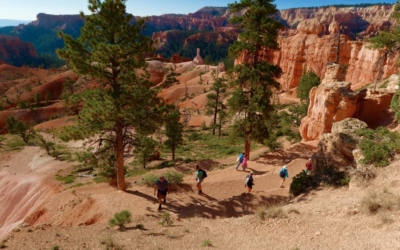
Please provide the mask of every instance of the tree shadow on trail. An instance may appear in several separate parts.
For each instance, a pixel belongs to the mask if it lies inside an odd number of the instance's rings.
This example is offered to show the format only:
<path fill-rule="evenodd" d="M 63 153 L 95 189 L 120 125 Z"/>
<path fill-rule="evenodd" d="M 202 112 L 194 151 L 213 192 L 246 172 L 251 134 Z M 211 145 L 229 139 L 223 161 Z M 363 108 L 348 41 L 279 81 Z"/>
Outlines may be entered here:
<path fill-rule="evenodd" d="M 246 215 L 254 214 L 256 209 L 261 206 L 267 206 L 278 204 L 287 200 L 287 196 L 273 195 L 246 194 L 246 193 L 222 200 L 218 200 L 213 197 L 206 194 L 190 196 L 185 198 L 185 201 L 177 200 L 176 199 L 172 200 L 167 198 L 167 204 L 162 206 L 162 210 L 157 210 L 158 199 L 154 196 L 149 195 L 138 191 L 127 190 L 125 192 L 148 200 L 154 204 L 154 207 L 150 206 L 147 207 L 148 215 L 158 219 L 159 214 L 158 212 L 168 211 L 174 213 L 180 218 L 187 218 L 200 217 L 210 219 L 220 218 L 239 217 Z"/>
<path fill-rule="evenodd" d="M 278 166 L 282 166 L 288 164 L 295 159 L 300 158 L 308 159 L 316 150 L 316 147 L 307 144 L 301 143 L 299 143 L 294 145 L 286 150 L 277 150 L 272 152 L 268 152 L 259 156 L 256 160 L 257 163 L 267 164 L 269 165 Z"/>
<path fill-rule="evenodd" d="M 269 172 L 270 171 L 259 171 L 252 168 L 247 168 L 253 172 L 253 175 L 262 175 Z"/>

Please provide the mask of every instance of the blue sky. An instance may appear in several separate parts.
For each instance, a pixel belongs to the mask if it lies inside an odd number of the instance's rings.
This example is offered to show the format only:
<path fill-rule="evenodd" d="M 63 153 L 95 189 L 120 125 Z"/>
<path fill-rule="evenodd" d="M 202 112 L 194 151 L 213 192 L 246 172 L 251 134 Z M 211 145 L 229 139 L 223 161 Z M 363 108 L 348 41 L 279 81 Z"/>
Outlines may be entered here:
<path fill-rule="evenodd" d="M 87 0 L 0 0 L 0 19 L 29 20 L 35 20 L 38 13 L 57 14 L 77 14 L 83 10 L 87 15 L 89 12 L 87 8 Z M 192 13 L 205 6 L 227 6 L 228 2 L 233 4 L 234 0 L 153 0 L 127 0 L 127 11 L 137 16 L 158 15 L 169 13 L 184 14 Z M 305 7 L 338 4 L 368 3 L 387 2 L 395 3 L 395 0 L 388 0 L 384 1 L 374 0 L 310 0 L 306 1 L 290 0 L 275 0 L 278 9 L 285 9 L 293 7 Z"/>

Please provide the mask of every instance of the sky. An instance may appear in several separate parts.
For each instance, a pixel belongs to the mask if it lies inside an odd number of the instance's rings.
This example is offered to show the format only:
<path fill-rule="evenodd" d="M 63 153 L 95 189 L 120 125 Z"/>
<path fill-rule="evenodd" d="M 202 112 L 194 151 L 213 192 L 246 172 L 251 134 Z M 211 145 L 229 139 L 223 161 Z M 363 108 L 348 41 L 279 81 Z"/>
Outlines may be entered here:
<path fill-rule="evenodd" d="M 23 20 L 31 21 L 36 19 L 37 13 L 56 14 L 79 14 L 80 10 L 87 14 L 91 13 L 87 10 L 88 0 L 0 0 L 0 19 Z M 126 2 L 127 8 L 127 12 L 137 16 L 159 15 L 171 13 L 180 14 L 186 14 L 195 12 L 201 8 L 207 6 L 222 6 L 226 7 L 228 3 L 232 3 L 236 0 L 129 0 Z M 296 7 L 309 7 L 336 4 L 376 3 L 383 2 L 394 3 L 396 0 L 309 0 L 305 1 L 293 0 L 275 0 L 273 3 L 280 9 L 284 9 Z"/>

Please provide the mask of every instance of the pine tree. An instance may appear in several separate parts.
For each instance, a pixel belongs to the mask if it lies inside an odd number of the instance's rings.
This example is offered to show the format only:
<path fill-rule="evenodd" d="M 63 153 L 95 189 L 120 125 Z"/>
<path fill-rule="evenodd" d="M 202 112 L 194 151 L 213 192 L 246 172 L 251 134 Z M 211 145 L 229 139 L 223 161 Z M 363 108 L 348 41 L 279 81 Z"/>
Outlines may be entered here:
<path fill-rule="evenodd" d="M 171 149 L 172 153 L 172 159 L 175 160 L 175 151 L 178 146 L 183 143 L 183 135 L 182 137 L 183 129 L 183 125 L 180 121 L 180 114 L 179 109 L 175 109 L 167 115 L 165 123 L 166 135 L 168 139 L 164 143 Z"/>
<path fill-rule="evenodd" d="M 12 134 L 19 135 L 26 144 L 28 144 L 29 143 L 31 139 L 35 137 L 35 132 L 32 125 L 28 124 L 21 120 L 17 120 L 14 116 L 8 116 L 6 120 L 6 126 L 8 131 Z"/>
<path fill-rule="evenodd" d="M 271 100 L 274 89 L 278 89 L 280 86 L 276 79 L 282 72 L 279 66 L 270 63 L 271 59 L 268 56 L 270 51 L 278 49 L 277 37 L 279 30 L 282 26 L 280 22 L 274 19 L 277 10 L 272 0 L 242 0 L 229 5 L 233 12 L 238 12 L 246 10 L 245 14 L 232 18 L 231 22 L 237 25 L 238 28 L 243 30 L 238 39 L 229 47 L 229 54 L 231 58 L 241 58 L 243 63 L 234 66 L 231 72 L 236 79 L 230 83 L 236 88 L 228 102 L 231 111 L 237 114 L 244 114 L 245 119 L 237 119 L 234 128 L 244 132 L 245 138 L 245 151 L 248 156 L 250 153 L 250 146 L 252 139 L 261 143 L 269 136 L 266 120 L 269 118 L 270 112 L 274 109 Z"/>
<path fill-rule="evenodd" d="M 316 73 L 312 70 L 308 70 L 310 71 L 304 71 L 300 79 L 299 84 L 297 88 L 297 96 L 301 101 L 305 101 L 309 104 L 309 93 L 312 88 L 319 85 L 320 83 L 320 79 Z"/>
<path fill-rule="evenodd" d="M 82 109 L 79 113 L 76 125 L 66 129 L 62 135 L 63 139 L 86 139 L 93 145 L 97 145 L 97 150 L 92 159 L 101 167 L 109 167 L 109 173 L 112 180 L 116 180 L 118 189 L 125 190 L 124 167 L 124 151 L 135 145 L 137 135 L 153 134 L 163 121 L 162 106 L 157 95 L 157 90 L 151 87 L 145 67 L 145 53 L 153 51 L 151 39 L 141 34 L 145 26 L 145 20 L 139 18 L 132 24 L 133 15 L 126 13 L 125 0 L 89 0 L 89 9 L 92 15 L 86 15 L 81 11 L 81 17 L 85 19 L 85 23 L 81 30 L 81 35 L 76 39 L 64 33 L 60 33 L 65 43 L 65 48 L 56 51 L 59 57 L 66 60 L 76 73 L 95 78 L 99 86 L 93 89 L 84 91 L 81 96 L 84 103 Z"/>
<path fill-rule="evenodd" d="M 382 65 L 383 61 L 392 56 L 399 55 L 400 51 L 400 0 L 397 0 L 394 9 L 393 17 L 396 19 L 396 23 L 393 28 L 385 31 L 380 32 L 378 35 L 370 39 L 371 45 L 372 48 L 379 49 L 384 48 L 385 50 L 380 59 L 377 63 L 378 71 L 378 81 L 382 72 Z M 400 122 L 400 87 L 396 92 L 392 99 L 391 105 L 391 109 L 395 111 L 395 118 Z M 400 58 L 398 63 L 400 66 Z"/>
<path fill-rule="evenodd" d="M 215 74 L 218 74 L 214 72 L 213 74 L 214 82 L 210 89 L 213 92 L 207 95 L 206 113 L 208 115 L 213 115 L 212 134 L 215 135 L 215 128 L 220 126 L 223 121 L 224 116 L 223 112 L 227 109 L 223 102 L 224 95 L 226 92 L 228 86 L 226 82 L 227 82 L 227 78 L 220 78 Z M 219 118 L 219 125 L 217 125 L 217 118 Z M 220 137 L 220 132 L 219 135 Z"/>

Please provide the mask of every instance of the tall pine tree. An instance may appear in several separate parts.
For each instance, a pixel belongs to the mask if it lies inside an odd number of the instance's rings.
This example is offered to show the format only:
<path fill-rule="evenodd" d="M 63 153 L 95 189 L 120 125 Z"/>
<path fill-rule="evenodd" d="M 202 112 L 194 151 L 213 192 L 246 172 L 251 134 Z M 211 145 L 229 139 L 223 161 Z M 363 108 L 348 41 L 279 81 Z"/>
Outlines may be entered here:
<path fill-rule="evenodd" d="M 168 139 L 164 143 L 171 149 L 172 153 L 172 159 L 175 160 L 175 152 L 177 147 L 183 143 L 183 125 L 180 121 L 180 113 L 178 108 L 176 108 L 170 112 L 166 117 L 165 124 L 166 135 Z"/>
<path fill-rule="evenodd" d="M 279 30 L 282 26 L 280 22 L 274 19 L 277 10 L 272 0 L 242 0 L 228 5 L 233 12 L 240 12 L 246 10 L 243 15 L 232 18 L 230 21 L 243 31 L 240 35 L 238 40 L 233 43 L 229 49 L 229 54 L 231 58 L 241 58 L 243 63 L 235 65 L 231 72 L 236 79 L 230 83 L 236 88 L 228 102 L 231 111 L 237 114 L 244 114 L 244 119 L 237 119 L 234 128 L 244 134 L 245 138 L 245 152 L 249 156 L 251 141 L 253 140 L 263 143 L 265 139 L 269 137 L 267 121 L 273 108 L 271 101 L 274 89 L 278 89 L 280 85 L 275 79 L 281 75 L 281 70 L 279 66 L 273 65 L 268 57 L 268 51 L 277 50 L 278 48 L 277 38 Z"/>
<path fill-rule="evenodd" d="M 206 105 L 206 114 L 209 115 L 213 115 L 212 134 L 215 135 L 215 128 L 219 126 L 219 138 L 221 133 L 220 134 L 221 129 L 220 126 L 223 120 L 224 114 L 226 107 L 223 102 L 224 95 L 226 92 L 228 86 L 226 82 L 228 81 L 225 77 L 219 78 L 217 72 L 213 72 L 212 75 L 214 79 L 214 83 L 212 85 L 210 89 L 211 93 L 207 94 L 207 99 L 208 101 Z M 217 125 L 217 118 L 219 118 L 219 125 Z"/>
<path fill-rule="evenodd" d="M 161 105 L 160 100 L 157 96 L 157 90 L 151 87 L 145 68 L 145 54 L 153 50 L 151 39 L 141 34 L 145 26 L 145 20 L 138 19 L 132 24 L 133 16 L 126 13 L 125 0 L 89 0 L 89 9 L 92 15 L 86 15 L 81 11 L 81 17 L 85 19 L 85 23 L 81 30 L 81 35 L 76 39 L 66 34 L 60 33 L 65 43 L 65 48 L 56 51 L 60 58 L 67 60 L 75 72 L 95 78 L 99 86 L 93 89 L 87 90 L 80 96 L 84 103 L 82 109 L 79 113 L 76 125 L 66 129 L 63 138 L 68 139 L 87 139 L 92 145 L 96 145 L 94 157 L 96 164 L 100 167 L 109 169 L 109 174 L 117 183 L 118 189 L 126 190 L 124 175 L 124 151 L 132 148 L 135 144 L 139 135 L 153 134 L 162 122 Z"/>

